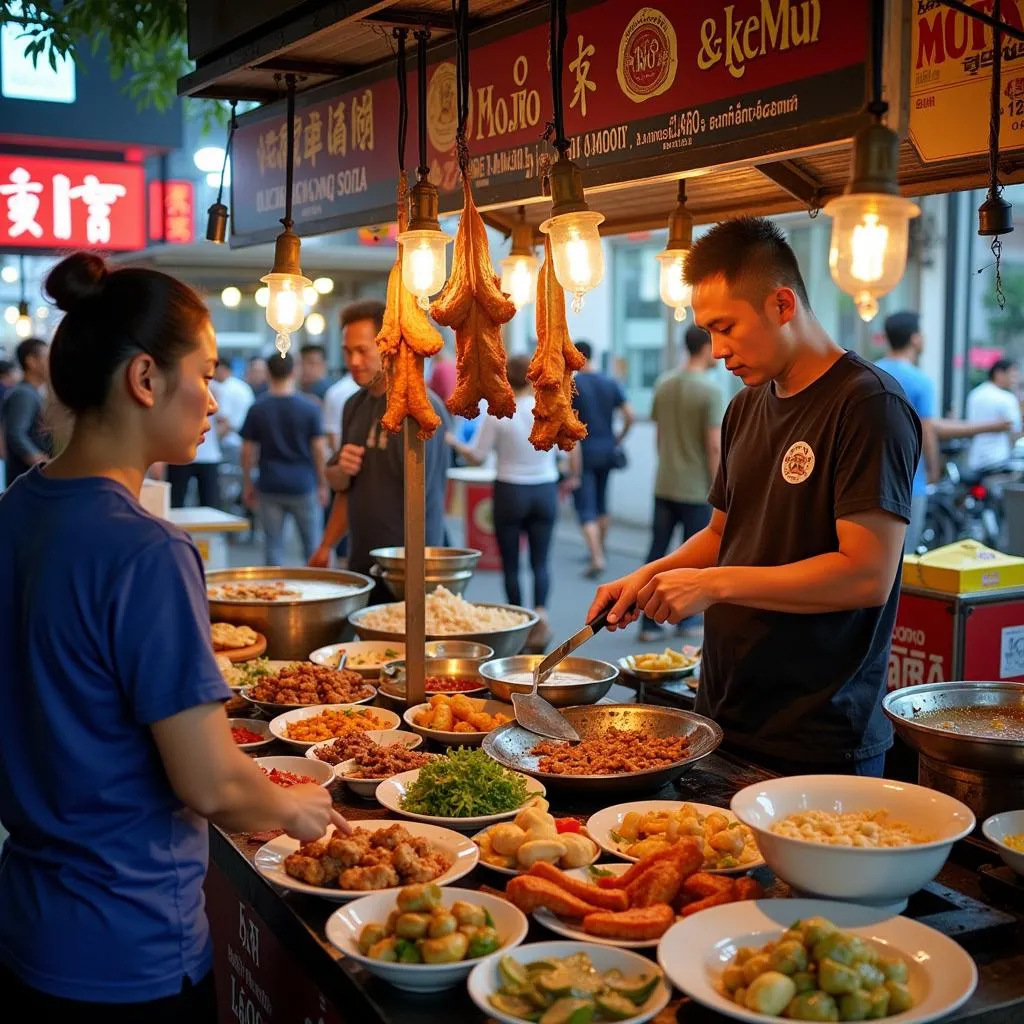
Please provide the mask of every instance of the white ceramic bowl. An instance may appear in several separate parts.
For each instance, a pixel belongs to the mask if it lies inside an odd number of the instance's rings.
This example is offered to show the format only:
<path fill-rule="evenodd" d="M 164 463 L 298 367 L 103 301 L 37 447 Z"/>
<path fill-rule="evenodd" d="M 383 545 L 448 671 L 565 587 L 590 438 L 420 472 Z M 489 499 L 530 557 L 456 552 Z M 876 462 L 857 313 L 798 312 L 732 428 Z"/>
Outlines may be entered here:
<path fill-rule="evenodd" d="M 894 904 L 907 898 L 938 875 L 954 842 L 971 833 L 976 819 L 968 807 L 949 796 L 920 786 L 878 778 L 831 775 L 814 775 L 773 779 L 745 788 L 732 797 L 731 807 L 736 816 L 753 830 L 764 859 L 775 873 L 801 893 L 845 901 L 873 904 Z M 811 809 L 836 813 L 887 810 L 892 821 L 902 823 L 935 840 L 905 847 L 871 848 L 835 846 L 777 835 L 771 827 L 791 815 Z"/>
<path fill-rule="evenodd" d="M 464 732 L 442 731 L 418 725 L 415 720 L 416 716 L 429 707 L 429 702 L 407 708 L 403 716 L 406 725 L 419 735 L 445 746 L 480 746 L 488 733 L 484 732 Z M 511 704 L 495 700 L 484 700 L 481 709 L 491 715 L 500 713 L 514 721 L 514 710 Z M 470 694 L 471 699 L 478 700 L 476 696 Z"/>
<path fill-rule="evenodd" d="M 502 950 L 477 964 L 470 974 L 467 984 L 469 995 L 485 1016 L 506 1024 L 525 1024 L 522 1020 L 497 1011 L 488 1001 L 488 997 L 499 990 L 501 983 L 498 973 L 498 961 L 507 954 L 521 964 L 544 960 L 561 959 L 580 952 L 586 953 L 597 970 L 601 972 L 617 969 L 627 976 L 649 975 L 659 970 L 649 959 L 631 951 L 598 944 L 569 941 L 552 941 L 527 944 L 508 951 Z M 659 1014 L 667 1005 L 670 998 L 670 986 L 663 977 L 645 1004 L 637 1008 L 637 1014 L 617 1024 L 641 1024 Z"/>
<path fill-rule="evenodd" d="M 376 923 L 383 924 L 396 905 L 396 897 L 392 891 L 370 895 L 354 901 L 332 913 L 325 926 L 326 936 L 331 943 L 348 957 L 360 963 L 370 972 L 402 990 L 414 992 L 432 992 L 439 991 L 459 985 L 484 958 L 479 957 L 449 964 L 417 964 L 389 963 L 370 959 L 359 951 L 358 935 L 365 924 Z M 460 900 L 481 906 L 490 914 L 502 943 L 499 953 L 504 954 L 523 942 L 528 930 L 528 921 L 524 914 L 506 900 L 477 890 L 447 888 L 442 890 L 444 907 L 448 907 Z"/>
<path fill-rule="evenodd" d="M 268 722 L 257 719 L 230 717 L 228 721 L 229 728 L 245 728 L 264 737 L 258 742 L 236 744 L 239 749 L 248 752 L 256 751 L 264 748 L 274 742 L 274 736 L 270 733 Z"/>
<path fill-rule="evenodd" d="M 278 739 L 303 752 L 317 741 L 308 741 L 292 739 L 288 736 L 287 729 L 289 724 L 317 716 L 328 710 L 334 711 L 372 714 L 382 728 L 370 730 L 376 732 L 398 728 L 402 722 L 397 714 L 387 709 L 354 704 L 334 704 L 330 705 L 315 705 L 301 708 L 279 715 L 269 723 L 271 733 Z"/>
<path fill-rule="evenodd" d="M 269 772 L 274 769 L 314 778 L 318 784 L 326 788 L 334 782 L 335 778 L 333 766 L 317 761 L 312 762 L 304 757 L 283 755 L 279 756 L 258 757 L 254 759 L 255 763 Z"/>
<path fill-rule="evenodd" d="M 1004 843 L 1005 837 L 1024 833 L 1024 809 L 1002 813 L 990 817 L 983 823 L 982 830 L 985 837 L 996 846 L 998 852 L 1004 863 L 1019 875 L 1024 875 L 1024 853 L 1011 848 Z"/>
<path fill-rule="evenodd" d="M 373 799 L 376 794 L 377 788 L 391 776 L 372 778 L 353 777 L 350 773 L 357 771 L 357 759 L 353 758 L 340 763 L 334 767 L 335 776 L 356 794 L 366 799 Z M 430 759 L 442 756 L 437 754 L 424 755 Z"/>
<path fill-rule="evenodd" d="M 398 729 L 388 729 L 384 730 L 369 730 L 366 734 L 372 741 L 380 745 L 387 745 L 399 743 L 411 750 L 416 749 L 422 745 L 423 741 L 422 737 L 410 732 Z M 317 755 L 318 750 L 331 746 L 336 741 L 332 739 L 311 744 L 305 751 L 305 757 L 314 760 L 321 760 Z"/>
<path fill-rule="evenodd" d="M 346 643 L 339 643 L 320 648 L 309 654 L 309 660 L 315 664 L 336 669 L 339 655 L 343 650 L 347 654 L 346 669 L 356 672 L 365 679 L 376 680 L 379 676 L 381 665 L 404 659 L 405 653 L 405 643 L 386 641 L 354 641 Z M 367 655 L 377 658 L 382 656 L 386 659 L 372 665 L 366 666 L 352 663 Z"/>

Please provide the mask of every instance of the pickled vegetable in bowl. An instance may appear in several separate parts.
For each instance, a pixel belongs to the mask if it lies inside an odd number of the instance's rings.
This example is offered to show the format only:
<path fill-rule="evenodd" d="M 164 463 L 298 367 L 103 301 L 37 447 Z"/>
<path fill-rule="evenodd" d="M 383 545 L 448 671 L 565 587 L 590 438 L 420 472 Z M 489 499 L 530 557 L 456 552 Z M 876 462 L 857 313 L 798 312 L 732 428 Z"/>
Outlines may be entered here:
<path fill-rule="evenodd" d="M 832 922 L 821 916 L 794 922 L 779 940 L 758 948 L 740 947 L 720 978 L 720 992 L 742 1008 L 768 1016 L 807 1021 L 856 1021 L 884 1019 L 911 1010 L 915 1004 L 908 985 L 908 964 L 899 957 L 883 955 L 876 946 L 858 936 L 840 931 Z"/>

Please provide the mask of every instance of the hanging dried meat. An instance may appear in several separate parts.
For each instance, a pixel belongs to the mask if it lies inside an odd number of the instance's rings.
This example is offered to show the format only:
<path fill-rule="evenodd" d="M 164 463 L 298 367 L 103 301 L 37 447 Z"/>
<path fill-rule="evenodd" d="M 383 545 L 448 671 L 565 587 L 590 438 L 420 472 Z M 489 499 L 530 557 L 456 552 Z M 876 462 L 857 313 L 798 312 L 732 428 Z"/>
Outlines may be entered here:
<path fill-rule="evenodd" d="M 515 413 L 515 398 L 507 377 L 506 356 L 500 328 L 515 315 L 515 306 L 511 299 L 502 293 L 491 263 L 486 228 L 475 205 L 468 176 L 464 175 L 463 184 L 465 201 L 456 238 L 451 275 L 444 289 L 431 306 L 431 315 L 438 323 L 456 329 L 457 384 L 447 404 L 450 413 L 469 419 L 477 417 L 481 399 L 486 399 L 490 415 L 500 418 L 509 418 Z"/>
<path fill-rule="evenodd" d="M 536 306 L 537 348 L 530 364 L 527 376 L 534 386 L 535 401 L 533 429 L 529 440 L 537 450 L 548 451 L 555 445 L 565 451 L 571 451 L 577 443 L 587 436 L 587 430 L 572 405 L 574 390 L 573 373 L 584 365 L 585 359 L 570 339 L 566 317 L 564 292 L 554 273 L 550 237 L 545 238 L 545 260 L 539 274 Z"/>
<path fill-rule="evenodd" d="M 388 432 L 399 433 L 406 418 L 411 416 L 419 424 L 418 437 L 425 440 L 431 438 L 442 421 L 430 402 L 424 380 L 423 359 L 441 351 L 443 341 L 412 293 L 405 287 L 402 277 L 402 248 L 399 244 L 397 259 L 389 275 L 385 310 L 382 328 L 377 337 L 377 345 L 383 359 L 388 382 L 388 403 L 381 424 Z M 399 188 L 399 230 L 404 231 L 408 221 L 408 206 L 405 200 L 404 172 Z"/>

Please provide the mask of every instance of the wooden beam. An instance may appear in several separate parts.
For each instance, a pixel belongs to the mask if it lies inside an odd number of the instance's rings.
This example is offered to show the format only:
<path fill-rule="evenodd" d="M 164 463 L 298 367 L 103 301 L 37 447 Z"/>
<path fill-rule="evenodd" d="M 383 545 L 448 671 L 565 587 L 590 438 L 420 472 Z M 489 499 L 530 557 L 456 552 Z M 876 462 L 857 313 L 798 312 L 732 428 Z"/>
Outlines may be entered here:
<path fill-rule="evenodd" d="M 820 208 L 822 190 L 819 181 L 792 160 L 782 160 L 755 165 L 757 171 L 810 209 Z"/>
<path fill-rule="evenodd" d="M 253 66 L 254 70 L 305 75 L 324 76 L 330 78 L 339 78 L 363 70 L 359 66 L 350 64 L 325 61 L 276 57 Z"/>

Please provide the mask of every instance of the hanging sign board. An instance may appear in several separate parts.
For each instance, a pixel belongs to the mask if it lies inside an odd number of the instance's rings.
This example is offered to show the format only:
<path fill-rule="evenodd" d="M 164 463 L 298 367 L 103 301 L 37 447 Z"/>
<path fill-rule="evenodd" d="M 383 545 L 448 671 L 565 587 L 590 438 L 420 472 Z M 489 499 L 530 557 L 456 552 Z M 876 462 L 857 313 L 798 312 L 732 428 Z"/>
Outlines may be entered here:
<path fill-rule="evenodd" d="M 939 162 L 980 155 L 988 151 L 990 93 L 992 73 L 993 31 L 986 25 L 946 6 L 938 0 L 915 0 L 912 15 L 912 47 L 910 57 L 910 136 L 923 162 Z M 1002 108 L 1000 151 L 1007 152 L 1024 147 L 1024 43 L 1004 36 L 1001 80 Z M 1024 31 L 1024 0 L 1002 0 L 1001 17 L 1008 24 Z M 992 14 L 992 2 L 972 3 L 982 13 Z"/>
<path fill-rule="evenodd" d="M 563 88 L 566 130 L 588 186 L 631 181 L 848 138 L 865 97 L 865 61 L 870 24 L 868 0 L 739 0 L 728 6 L 715 1 L 594 0 L 572 6 L 565 52 Z M 294 218 L 299 233 L 311 234 L 393 219 L 397 169 L 398 90 L 392 69 L 382 68 L 346 81 L 345 92 L 333 85 L 298 97 L 295 118 Z M 512 203 L 540 195 L 540 158 L 553 152 L 543 137 L 552 106 L 547 56 L 547 14 L 540 10 L 472 36 L 469 144 L 480 206 Z M 285 128 L 283 102 L 242 117 L 232 146 L 232 243 L 249 244 L 275 237 L 284 208 Z M 446 212 L 461 206 L 455 150 L 457 85 L 451 45 L 431 51 L 427 98 L 428 160 Z M 418 160 L 414 48 L 409 47 L 410 122 L 406 163 L 412 172 Z"/>

